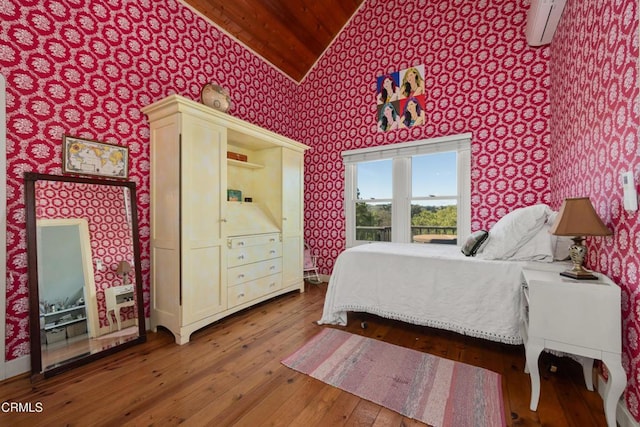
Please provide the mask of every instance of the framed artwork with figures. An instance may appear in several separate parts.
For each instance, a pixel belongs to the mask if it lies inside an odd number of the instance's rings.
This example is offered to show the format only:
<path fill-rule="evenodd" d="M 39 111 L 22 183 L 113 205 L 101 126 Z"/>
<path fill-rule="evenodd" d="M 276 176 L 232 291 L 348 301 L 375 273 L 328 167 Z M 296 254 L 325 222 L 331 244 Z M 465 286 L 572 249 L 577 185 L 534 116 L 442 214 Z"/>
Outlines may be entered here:
<path fill-rule="evenodd" d="M 128 175 L 129 152 L 127 147 L 67 135 L 63 135 L 62 163 L 62 174 L 73 174 L 99 176 L 108 178 L 127 179 Z"/>
<path fill-rule="evenodd" d="M 376 94 L 377 104 L 377 116 L 378 130 L 383 132 L 424 125 L 426 121 L 425 105 L 425 71 L 424 64 L 377 76 L 377 90 Z"/>

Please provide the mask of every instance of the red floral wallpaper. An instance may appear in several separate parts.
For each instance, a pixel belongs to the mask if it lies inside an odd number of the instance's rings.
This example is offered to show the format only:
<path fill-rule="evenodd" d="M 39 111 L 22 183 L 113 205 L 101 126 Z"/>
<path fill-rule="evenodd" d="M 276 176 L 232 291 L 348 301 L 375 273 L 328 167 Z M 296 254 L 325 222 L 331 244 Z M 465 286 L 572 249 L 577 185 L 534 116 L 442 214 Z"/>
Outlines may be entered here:
<path fill-rule="evenodd" d="M 565 197 L 589 196 L 598 213 L 613 232 L 613 236 L 593 238 L 587 241 L 589 267 L 607 274 L 622 288 L 623 350 L 623 365 L 627 373 L 628 384 L 625 396 L 627 407 L 636 419 L 640 421 L 640 296 L 638 288 L 640 280 L 640 217 L 638 212 L 625 212 L 622 203 L 621 171 L 633 171 L 637 188 L 640 181 L 640 144 L 638 133 L 640 128 L 638 74 L 638 4 L 636 0 L 619 0 L 599 2 L 568 2 L 554 40 L 550 58 L 551 80 L 551 139 L 554 143 L 551 149 L 551 181 L 552 203 L 557 208 Z"/>
<path fill-rule="evenodd" d="M 93 185 L 47 181 L 38 181 L 36 187 L 36 218 L 41 219 L 82 218 L 87 220 L 89 231 L 92 260 L 101 259 L 105 268 L 97 270 L 94 262 L 94 275 L 100 327 L 110 327 L 106 315 L 106 307 L 104 289 L 122 284 L 122 279 L 116 272 L 119 261 L 125 260 L 133 265 L 134 259 L 131 229 L 124 197 L 130 197 L 129 192 L 121 187 L 105 186 L 99 188 Z M 135 313 L 131 308 L 126 307 L 121 310 L 123 320 L 134 317 Z M 135 281 L 135 277 L 131 275 L 130 282 Z"/>
<path fill-rule="evenodd" d="M 11 360 L 29 353 L 27 272 L 23 176 L 26 171 L 61 174 L 61 150 L 63 134 L 128 146 L 130 155 L 130 179 L 136 183 L 145 302 L 149 297 L 149 134 L 147 121 L 139 109 L 174 92 L 197 100 L 201 86 L 212 80 L 230 89 L 234 105 L 231 114 L 289 137 L 295 137 L 294 116 L 282 113 L 290 110 L 296 84 L 183 4 L 173 0 L 159 2 L 151 0 L 92 1 L 88 0 L 11 0 L 0 2 L 0 71 L 7 79 L 7 259 L 7 272 L 6 359 Z"/>
<path fill-rule="evenodd" d="M 337 255 L 345 248 L 343 203 L 344 179 L 341 152 L 345 150 L 472 132 L 472 230 L 487 229 L 512 209 L 537 203 L 549 203 L 549 87 L 548 48 L 532 48 L 527 45 L 524 34 L 528 1 L 434 1 L 406 0 L 397 8 L 398 2 L 366 1 L 301 85 L 299 105 L 308 124 L 300 130 L 299 139 L 313 148 L 305 155 L 305 237 L 318 254 L 321 273 L 330 274 Z M 384 132 L 378 132 L 376 117 L 377 76 L 423 64 L 425 77 L 425 125 Z"/>

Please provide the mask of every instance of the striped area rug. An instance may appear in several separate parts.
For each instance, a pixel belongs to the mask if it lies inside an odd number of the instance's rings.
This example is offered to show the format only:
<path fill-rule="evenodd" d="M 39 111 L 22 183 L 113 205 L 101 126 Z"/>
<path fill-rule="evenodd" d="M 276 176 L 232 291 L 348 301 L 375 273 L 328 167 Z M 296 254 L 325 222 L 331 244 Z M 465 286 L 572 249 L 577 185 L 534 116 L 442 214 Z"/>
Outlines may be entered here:
<path fill-rule="evenodd" d="M 506 425 L 504 414 L 500 374 L 485 369 L 454 361 L 331 328 L 326 328 L 292 355 L 281 361 L 284 365 L 365 399 L 432 426 L 472 427 L 494 427 Z"/>

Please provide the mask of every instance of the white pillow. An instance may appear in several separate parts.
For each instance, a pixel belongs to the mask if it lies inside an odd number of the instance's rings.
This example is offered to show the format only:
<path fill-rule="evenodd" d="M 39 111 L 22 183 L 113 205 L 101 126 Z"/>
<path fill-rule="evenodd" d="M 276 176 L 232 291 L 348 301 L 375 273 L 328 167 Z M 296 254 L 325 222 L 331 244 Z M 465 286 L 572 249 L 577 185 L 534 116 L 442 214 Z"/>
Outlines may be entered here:
<path fill-rule="evenodd" d="M 489 230 L 489 236 L 486 243 L 481 251 L 480 257 L 486 259 L 509 259 L 521 247 L 525 244 L 543 227 L 552 211 L 546 204 L 538 204 L 532 206 L 516 209 L 503 217 Z"/>
<path fill-rule="evenodd" d="M 561 236 L 551 235 L 551 243 L 553 254 L 553 259 L 559 261 L 566 260 L 570 258 L 569 253 L 569 249 L 574 243 L 571 236 Z M 547 220 L 548 225 L 553 225 L 557 216 L 557 214 L 560 212 L 552 211 Z"/>
<path fill-rule="evenodd" d="M 514 260 L 523 261 L 525 260 L 543 262 L 554 262 L 552 243 L 553 237 L 557 237 L 550 234 L 551 226 L 547 223 L 527 242 L 518 249 L 516 251 L 509 259 Z"/>

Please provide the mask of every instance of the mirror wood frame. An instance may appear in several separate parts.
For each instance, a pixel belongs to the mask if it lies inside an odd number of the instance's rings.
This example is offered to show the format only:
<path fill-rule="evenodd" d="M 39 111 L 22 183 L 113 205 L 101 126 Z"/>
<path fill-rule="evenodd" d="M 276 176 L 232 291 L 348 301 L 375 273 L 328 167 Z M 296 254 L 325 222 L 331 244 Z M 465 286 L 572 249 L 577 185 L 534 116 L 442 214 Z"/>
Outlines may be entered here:
<path fill-rule="evenodd" d="M 31 381 L 35 381 L 52 376 L 91 362 L 146 341 L 146 336 L 142 282 L 139 235 L 137 216 L 136 193 L 136 183 L 129 181 L 117 181 L 69 176 L 51 175 L 28 172 L 24 174 L 27 242 L 28 276 L 30 309 L 29 315 L 31 374 Z M 36 185 L 37 181 L 53 181 L 106 186 L 115 186 L 129 189 L 132 236 L 135 276 L 135 293 L 138 321 L 138 337 L 98 352 L 75 358 L 67 363 L 43 371 L 42 367 L 39 302 L 39 286 L 37 262 L 37 242 Z"/>

